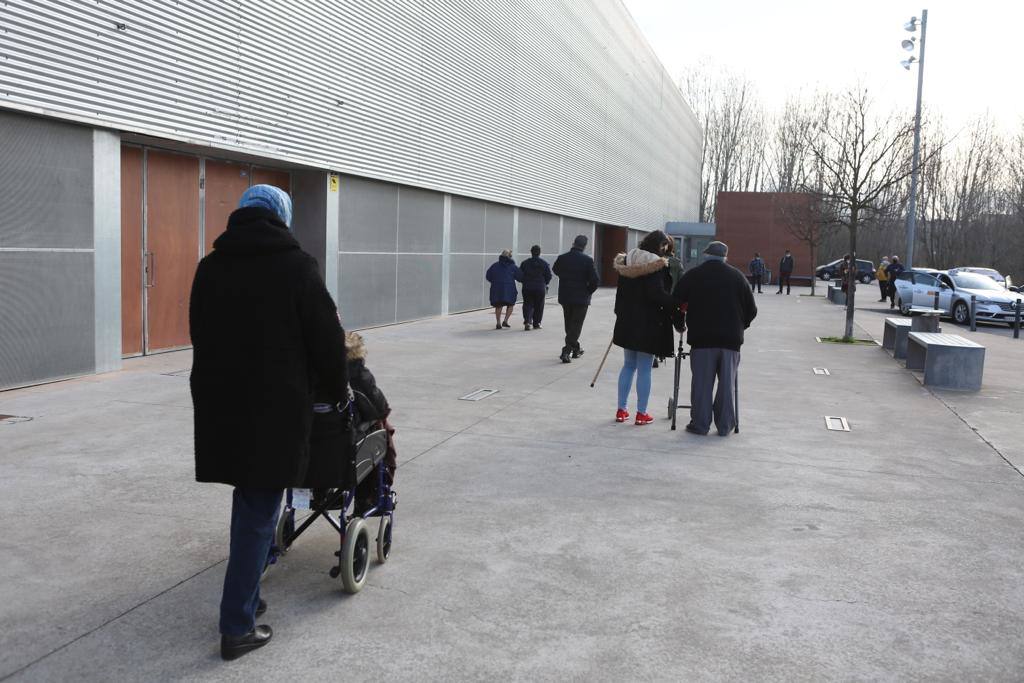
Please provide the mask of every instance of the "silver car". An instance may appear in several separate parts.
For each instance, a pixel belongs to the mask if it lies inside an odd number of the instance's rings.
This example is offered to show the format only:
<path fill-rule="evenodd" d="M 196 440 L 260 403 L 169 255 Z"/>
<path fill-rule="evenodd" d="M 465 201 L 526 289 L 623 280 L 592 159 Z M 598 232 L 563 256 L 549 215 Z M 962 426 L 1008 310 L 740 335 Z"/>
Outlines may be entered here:
<path fill-rule="evenodd" d="M 959 324 L 970 324 L 971 295 L 976 296 L 976 317 L 977 321 L 1000 322 L 1013 325 L 1017 300 L 1023 296 L 1007 290 L 988 276 L 960 269 L 952 269 L 948 271 L 914 272 L 911 277 L 902 277 L 896 281 L 900 310 L 905 314 L 909 312 L 909 305 L 933 308 L 937 292 L 941 311 Z"/>

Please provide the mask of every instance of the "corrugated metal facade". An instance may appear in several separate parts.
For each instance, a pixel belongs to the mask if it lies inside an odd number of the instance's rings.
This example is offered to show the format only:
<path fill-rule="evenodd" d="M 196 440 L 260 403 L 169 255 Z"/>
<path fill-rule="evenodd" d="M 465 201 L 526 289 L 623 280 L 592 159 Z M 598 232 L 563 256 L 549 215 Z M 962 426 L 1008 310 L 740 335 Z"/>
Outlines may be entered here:
<path fill-rule="evenodd" d="M 0 11 L 0 106 L 128 131 L 253 153 L 260 156 L 601 222 L 650 229 L 663 227 L 666 220 L 696 220 L 700 136 L 695 118 L 618 0 L 471 0 L 386 2 L 367 0 L 249 0 L 242 2 L 139 0 L 88 2 L 77 0 L 5 0 Z"/>

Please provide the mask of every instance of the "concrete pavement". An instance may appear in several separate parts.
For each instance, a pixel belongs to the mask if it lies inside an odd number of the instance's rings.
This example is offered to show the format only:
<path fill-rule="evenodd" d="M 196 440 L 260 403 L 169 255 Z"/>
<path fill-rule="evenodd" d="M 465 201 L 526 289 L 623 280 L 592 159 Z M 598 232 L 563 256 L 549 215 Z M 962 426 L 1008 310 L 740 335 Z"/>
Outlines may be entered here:
<path fill-rule="evenodd" d="M 741 434 L 724 438 L 669 431 L 663 410 L 671 389 L 671 363 L 654 372 L 651 426 L 614 423 L 615 383 L 622 353 L 615 348 L 595 390 L 588 387 L 613 324 L 611 290 L 597 295 L 583 335 L 587 355 L 567 366 L 558 362 L 560 309 L 551 304 L 543 331 L 494 330 L 491 314 L 480 312 L 366 331 L 370 365 L 395 408 L 400 465 L 396 485 L 400 494 L 392 560 L 372 568 L 366 589 L 349 597 L 327 573 L 337 541 L 325 524 L 317 524 L 269 574 L 263 587 L 275 641 L 234 663 L 219 660 L 216 617 L 227 546 L 228 488 L 193 482 L 187 352 L 132 360 L 122 372 L 0 394 L 0 413 L 33 418 L 0 426 L 0 512 L 7 523 L 0 550 L 0 678 L 14 680 L 262 680 L 305 677 L 357 680 L 619 680 L 1020 679 L 1024 671 L 1023 477 L 1009 463 L 1022 464 L 1020 415 L 1023 343 L 992 335 L 983 391 L 968 396 L 931 392 L 878 348 L 817 344 L 813 337 L 841 332 L 840 308 L 793 292 L 793 296 L 758 295 L 760 314 L 748 335 L 740 371 Z M 823 415 L 847 416 L 852 432 L 826 432 Z M 864 311 L 857 321 L 880 338 L 882 313 Z M 481 386 L 501 390 L 480 403 L 455 400 Z"/>

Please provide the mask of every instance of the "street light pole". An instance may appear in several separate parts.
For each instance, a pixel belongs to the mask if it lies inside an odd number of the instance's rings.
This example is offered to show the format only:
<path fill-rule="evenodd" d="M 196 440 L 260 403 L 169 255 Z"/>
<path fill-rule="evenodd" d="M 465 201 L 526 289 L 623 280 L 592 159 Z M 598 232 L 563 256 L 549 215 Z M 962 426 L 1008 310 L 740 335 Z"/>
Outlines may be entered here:
<path fill-rule="evenodd" d="M 918 62 L 918 75 L 914 138 L 910 194 L 906 227 L 906 238 L 907 242 L 905 264 L 908 269 L 913 267 L 914 248 L 915 242 L 917 188 L 920 158 L 920 138 L 922 98 L 928 9 L 923 9 L 921 16 L 921 29 L 920 52 Z"/>

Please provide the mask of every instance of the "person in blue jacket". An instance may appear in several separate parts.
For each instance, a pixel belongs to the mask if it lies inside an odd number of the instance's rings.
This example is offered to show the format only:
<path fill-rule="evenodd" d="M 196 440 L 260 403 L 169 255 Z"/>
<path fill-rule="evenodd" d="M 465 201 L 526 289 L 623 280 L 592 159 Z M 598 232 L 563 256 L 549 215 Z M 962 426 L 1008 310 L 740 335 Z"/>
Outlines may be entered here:
<path fill-rule="evenodd" d="M 486 278 L 490 285 L 490 302 L 495 310 L 496 329 L 509 328 L 508 321 L 513 311 L 517 298 L 516 281 L 522 281 L 522 272 L 512 259 L 510 250 L 505 249 L 500 255 L 498 261 L 491 265 L 486 274 Z M 506 309 L 503 321 L 501 314 L 502 308 Z"/>
<path fill-rule="evenodd" d="M 525 260 L 521 263 L 524 324 L 524 329 L 528 332 L 532 328 L 536 330 L 541 329 L 546 293 L 552 277 L 552 273 L 548 263 L 540 257 L 541 249 L 540 245 L 532 245 L 531 250 L 531 258 Z"/>

